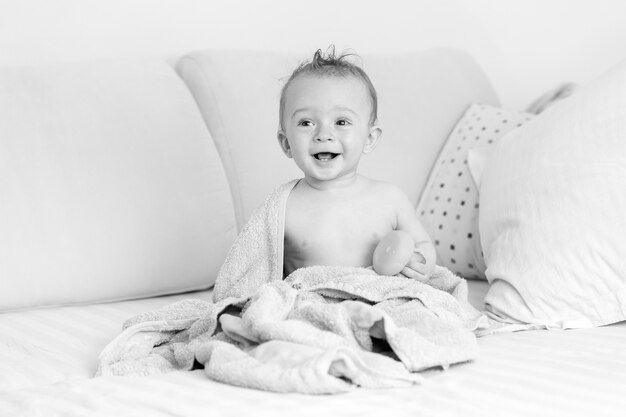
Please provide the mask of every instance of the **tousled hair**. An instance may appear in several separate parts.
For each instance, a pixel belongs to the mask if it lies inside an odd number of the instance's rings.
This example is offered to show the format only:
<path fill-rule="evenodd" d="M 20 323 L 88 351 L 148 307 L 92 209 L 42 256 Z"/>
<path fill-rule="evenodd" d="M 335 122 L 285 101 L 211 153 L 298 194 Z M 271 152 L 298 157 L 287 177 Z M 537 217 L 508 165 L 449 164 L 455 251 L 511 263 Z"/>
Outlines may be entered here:
<path fill-rule="evenodd" d="M 351 57 L 358 57 L 356 54 L 347 52 L 337 54 L 333 44 L 324 52 L 319 48 L 314 54 L 312 59 L 301 64 L 294 70 L 282 88 L 280 97 L 279 118 L 280 128 L 283 129 L 283 119 L 284 113 L 286 92 L 293 81 L 297 78 L 304 75 L 311 75 L 321 77 L 354 77 L 361 80 L 367 88 L 370 98 L 372 109 L 370 115 L 370 125 L 375 124 L 378 117 L 377 110 L 378 106 L 377 99 L 377 93 L 369 77 L 362 68 L 350 60 Z"/>

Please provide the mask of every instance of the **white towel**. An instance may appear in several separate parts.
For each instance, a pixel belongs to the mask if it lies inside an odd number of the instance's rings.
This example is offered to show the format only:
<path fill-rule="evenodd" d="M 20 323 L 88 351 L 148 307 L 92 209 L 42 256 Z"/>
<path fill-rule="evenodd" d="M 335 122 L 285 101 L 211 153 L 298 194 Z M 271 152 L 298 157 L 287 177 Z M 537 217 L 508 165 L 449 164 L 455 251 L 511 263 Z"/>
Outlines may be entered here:
<path fill-rule="evenodd" d="M 142 375 L 176 369 L 190 370 L 195 361 L 203 365 L 208 377 L 230 384 L 279 392 L 330 393 L 342 392 L 358 386 L 373 388 L 393 387 L 421 383 L 422 377 L 416 372 L 433 367 L 444 367 L 473 359 L 477 354 L 477 343 L 473 332 L 485 326 L 486 318 L 468 303 L 466 282 L 443 267 L 437 267 L 431 279 L 425 283 L 401 277 L 380 276 L 371 269 L 321 266 L 298 269 L 283 281 L 282 272 L 284 210 L 288 195 L 296 181 L 280 187 L 259 207 L 232 247 L 216 281 L 213 304 L 197 300 L 184 300 L 157 311 L 145 313 L 127 321 L 124 331 L 102 352 L 98 375 Z"/>

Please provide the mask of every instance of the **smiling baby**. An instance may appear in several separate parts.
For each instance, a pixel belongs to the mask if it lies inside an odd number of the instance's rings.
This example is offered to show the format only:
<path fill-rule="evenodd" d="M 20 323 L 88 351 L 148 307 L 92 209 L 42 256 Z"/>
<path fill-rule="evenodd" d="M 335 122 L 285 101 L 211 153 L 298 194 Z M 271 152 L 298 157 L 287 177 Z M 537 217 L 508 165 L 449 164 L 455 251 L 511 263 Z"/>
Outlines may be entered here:
<path fill-rule="evenodd" d="M 405 194 L 395 185 L 360 175 L 357 170 L 362 155 L 371 152 L 380 138 L 382 131 L 377 122 L 377 94 L 367 74 L 358 66 L 350 61 L 351 54 L 336 55 L 334 47 L 325 52 L 318 50 L 311 61 L 303 64 L 296 69 L 283 87 L 280 103 L 280 127 L 277 135 L 279 144 L 286 156 L 293 159 L 304 175 L 292 190 L 287 202 L 285 222 L 284 253 L 284 276 L 299 268 L 316 265 L 335 265 L 361 267 L 371 267 L 374 250 L 381 239 L 394 230 L 401 230 L 409 233 L 415 243 L 415 252 L 400 274 L 424 282 L 432 273 L 436 258 L 435 250 L 427 233 L 416 217 L 414 208 Z"/>

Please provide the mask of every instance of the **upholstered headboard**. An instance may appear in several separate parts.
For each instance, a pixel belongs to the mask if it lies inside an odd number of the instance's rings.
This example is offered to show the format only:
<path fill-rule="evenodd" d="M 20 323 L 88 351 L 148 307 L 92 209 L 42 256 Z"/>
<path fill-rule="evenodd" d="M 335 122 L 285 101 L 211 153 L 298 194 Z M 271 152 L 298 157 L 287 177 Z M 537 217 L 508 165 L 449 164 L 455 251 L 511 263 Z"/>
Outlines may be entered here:
<path fill-rule="evenodd" d="M 40 67 L 7 68 L 0 70 L 0 283 L 0 311 L 43 306 L 134 298 L 206 288 L 212 284 L 223 259 L 236 234 L 232 202 L 226 177 L 214 144 L 190 93 L 171 66 L 161 61 L 129 60 Z"/>

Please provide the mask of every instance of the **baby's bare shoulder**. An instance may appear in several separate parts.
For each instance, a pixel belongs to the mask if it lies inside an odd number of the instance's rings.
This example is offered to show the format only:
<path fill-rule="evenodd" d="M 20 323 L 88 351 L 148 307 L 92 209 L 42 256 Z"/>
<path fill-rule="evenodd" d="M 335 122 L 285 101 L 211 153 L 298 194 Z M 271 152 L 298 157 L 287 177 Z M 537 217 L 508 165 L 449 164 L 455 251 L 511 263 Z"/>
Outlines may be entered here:
<path fill-rule="evenodd" d="M 398 203 L 408 201 L 406 194 L 401 188 L 391 182 L 379 180 L 370 180 L 370 191 L 374 194 L 386 200 Z"/>
<path fill-rule="evenodd" d="M 415 210 L 413 205 L 405 192 L 401 188 L 394 184 L 386 181 L 372 180 L 371 189 L 372 194 L 378 203 L 392 208 L 398 218 L 403 218 L 413 216 Z"/>

